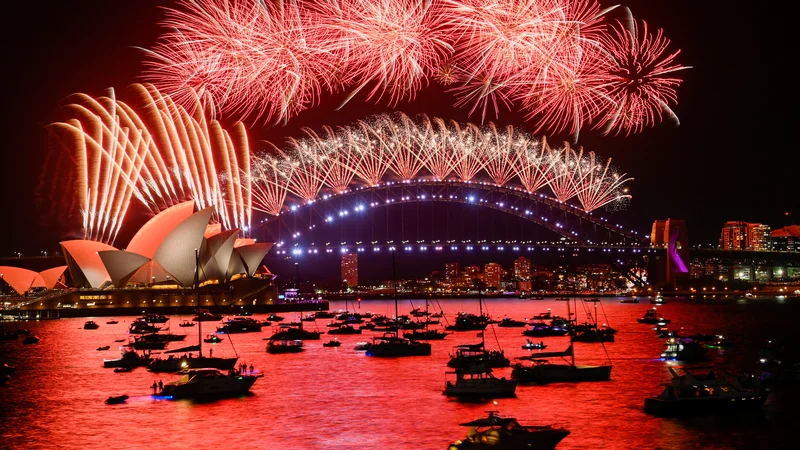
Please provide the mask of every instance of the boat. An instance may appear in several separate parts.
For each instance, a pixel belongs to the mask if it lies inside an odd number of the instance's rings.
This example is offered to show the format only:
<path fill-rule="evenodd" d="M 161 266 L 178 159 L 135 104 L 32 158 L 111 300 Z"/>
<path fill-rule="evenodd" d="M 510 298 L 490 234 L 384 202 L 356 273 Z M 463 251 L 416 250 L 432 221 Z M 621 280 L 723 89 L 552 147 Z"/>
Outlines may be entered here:
<path fill-rule="evenodd" d="M 105 323 L 107 324 L 117 324 L 120 322 L 116 320 L 110 320 Z"/>
<path fill-rule="evenodd" d="M 446 326 L 446 330 L 451 331 L 479 331 L 484 330 L 489 323 L 490 319 L 482 314 L 476 315 L 464 312 L 458 312 L 453 325 Z"/>
<path fill-rule="evenodd" d="M 218 397 L 242 395 L 248 393 L 253 385 L 261 375 L 253 375 L 241 374 L 231 370 L 227 374 L 213 368 L 198 368 L 181 370 L 182 377 L 177 381 L 166 384 L 161 391 L 159 397 L 173 399 Z"/>
<path fill-rule="evenodd" d="M 130 366 L 127 366 L 123 367 L 118 367 L 114 368 L 114 372 L 117 373 L 130 372 L 134 370 L 136 368 L 134 367 Z"/>
<path fill-rule="evenodd" d="M 143 321 L 147 323 L 165 323 L 169 321 L 168 317 L 160 314 L 154 313 L 148 313 L 135 320 Z"/>
<path fill-rule="evenodd" d="M 563 297 L 556 297 L 555 300 L 558 301 L 569 301 L 570 299 L 571 298 L 567 297 L 561 296 Z"/>
<path fill-rule="evenodd" d="M 364 351 L 368 350 L 372 343 L 364 341 L 360 341 L 362 342 L 357 342 L 354 348 L 357 351 Z"/>
<path fill-rule="evenodd" d="M 667 367 L 673 379 L 668 383 L 662 385 L 666 387 L 659 396 L 645 398 L 644 405 L 645 412 L 656 415 L 684 415 L 718 413 L 729 413 L 739 410 L 760 408 L 768 396 L 768 392 L 760 386 L 760 381 L 754 377 L 740 377 L 734 380 L 728 380 L 718 377 L 710 367 Z"/>
<path fill-rule="evenodd" d="M 404 337 L 400 337 L 398 330 L 384 332 L 381 337 L 374 337 L 372 343 L 366 351 L 366 355 L 376 357 L 399 357 L 422 356 L 430 356 L 432 347 L 430 343 L 418 341 Z M 392 264 L 394 292 L 395 318 L 400 319 L 398 307 L 397 280 L 395 258 L 395 252 L 392 250 Z"/>
<path fill-rule="evenodd" d="M 538 314 L 533 317 L 533 319 L 540 320 L 548 320 L 553 319 L 553 315 L 551 310 L 548 307 L 548 310 L 544 312 Z"/>
<path fill-rule="evenodd" d="M 637 323 L 650 324 L 668 324 L 672 321 L 659 316 L 655 307 L 652 309 L 646 311 L 642 318 L 637 319 Z"/>
<path fill-rule="evenodd" d="M 33 334 L 26 336 L 22 341 L 23 344 L 35 344 L 37 343 L 41 340 Z"/>
<path fill-rule="evenodd" d="M 516 320 L 511 318 L 505 317 L 496 325 L 499 327 L 525 327 L 527 324 L 527 322 L 523 321 Z"/>
<path fill-rule="evenodd" d="M 531 365 L 515 364 L 512 370 L 512 377 L 516 379 L 521 383 L 575 382 L 588 381 L 605 381 L 610 379 L 612 368 L 610 358 L 607 365 L 576 365 L 575 360 L 573 340 L 574 336 L 570 333 L 570 345 L 564 352 L 544 352 L 529 356 L 518 357 L 515 359 L 531 361 Z M 555 363 L 550 359 L 555 357 L 568 358 L 567 363 Z M 571 317 L 568 302 L 568 317 Z"/>
<path fill-rule="evenodd" d="M 636 298 L 627 298 L 620 300 L 620 303 L 628 303 L 637 304 L 641 302 Z"/>
<path fill-rule="evenodd" d="M 232 370 L 238 359 L 238 355 L 231 358 L 212 357 L 210 351 L 208 357 L 203 356 L 202 347 L 203 340 L 202 325 L 212 314 L 206 310 L 202 309 L 198 309 L 197 314 L 193 320 L 198 323 L 197 345 L 170 350 L 163 353 L 169 354 L 169 357 L 153 359 L 147 366 L 147 370 L 153 372 L 177 372 L 190 369 L 194 369 L 211 370 L 215 369 L 226 370 Z M 195 256 L 196 262 L 194 286 L 197 303 L 199 304 L 200 300 L 199 289 L 199 254 L 196 250 Z M 178 357 L 172 355 L 178 353 L 183 353 L 183 355 Z M 192 354 L 197 351 L 197 358 Z M 186 388 L 191 390 L 196 388 Z"/>
<path fill-rule="evenodd" d="M 319 311 L 315 312 L 315 318 L 324 319 L 331 319 L 335 317 L 335 314 L 328 311 Z"/>
<path fill-rule="evenodd" d="M 165 349 L 168 343 L 167 341 L 155 340 L 151 340 L 143 339 L 143 336 L 135 336 L 125 345 L 136 350 L 161 350 Z"/>
<path fill-rule="evenodd" d="M 426 297 L 426 307 L 423 315 L 426 320 L 422 322 L 418 322 L 422 325 L 421 329 L 415 329 L 409 332 L 403 333 L 403 337 L 413 340 L 442 340 L 452 333 L 437 329 L 430 329 L 428 325 L 435 324 L 439 324 L 439 320 L 431 320 L 428 308 L 428 301 Z"/>
<path fill-rule="evenodd" d="M 543 322 L 538 322 L 530 324 L 530 328 L 523 330 L 522 334 L 525 336 L 534 337 L 541 337 L 564 336 L 569 333 L 569 329 L 565 326 L 555 323 L 548 324 Z"/>
<path fill-rule="evenodd" d="M 126 402 L 129 397 L 128 395 L 122 395 L 118 396 L 112 396 L 105 400 L 105 403 L 110 405 L 113 404 L 121 404 Z"/>
<path fill-rule="evenodd" d="M 236 316 L 231 319 L 227 320 L 223 325 L 217 328 L 217 332 L 228 334 L 235 333 L 256 332 L 260 332 L 262 328 L 262 324 L 257 320 L 247 317 L 238 317 Z"/>
<path fill-rule="evenodd" d="M 192 321 L 197 322 L 201 322 L 214 321 L 214 322 L 222 320 L 222 315 L 213 313 L 205 309 L 199 309 L 195 317 L 193 317 Z"/>
<path fill-rule="evenodd" d="M 661 355 L 661 360 L 691 362 L 702 361 L 706 359 L 707 349 L 695 341 L 690 338 L 671 338 L 666 341 L 665 345 L 666 349 Z"/>
<path fill-rule="evenodd" d="M 109 350 L 110 348 L 110 346 L 106 345 L 108 346 L 102 346 L 97 348 L 97 351 L 102 351 Z"/>
<path fill-rule="evenodd" d="M 224 339 L 219 337 L 215 334 L 208 334 L 204 339 L 203 341 L 207 343 L 218 343 L 223 341 Z"/>
<path fill-rule="evenodd" d="M 575 332 L 573 338 L 573 342 L 587 342 L 591 343 L 596 342 L 614 342 L 617 330 L 607 326 L 583 330 Z"/>
<path fill-rule="evenodd" d="M 512 449 L 553 450 L 570 433 L 567 429 L 552 425 L 524 426 L 520 424 L 516 418 L 498 416 L 496 411 L 487 411 L 489 416 L 460 424 L 460 426 L 470 427 L 468 434 L 463 440 L 457 440 L 449 445 L 448 450 L 474 450 L 491 449 L 495 450 Z"/>
<path fill-rule="evenodd" d="M 273 314 L 275 313 L 271 314 L 264 320 L 271 322 L 279 322 L 284 320 L 284 317 Z"/>
<path fill-rule="evenodd" d="M 183 320 L 179 325 L 179 327 L 194 327 L 196 324 L 187 320 Z"/>
<path fill-rule="evenodd" d="M 323 333 L 319 331 L 311 331 L 303 329 L 302 322 L 297 326 L 285 326 L 281 325 L 278 331 L 268 338 L 264 340 L 278 339 L 285 340 L 319 340 Z"/>
<path fill-rule="evenodd" d="M 666 304 L 667 302 L 662 296 L 660 293 L 658 293 L 655 298 L 650 298 L 650 303 L 653 304 Z"/>
<path fill-rule="evenodd" d="M 316 319 L 316 314 L 312 313 L 313 314 L 308 314 L 302 317 L 301 320 L 301 321 L 314 322 Z"/>
<path fill-rule="evenodd" d="M 537 343 L 530 341 L 532 340 L 527 339 L 525 344 L 522 345 L 522 349 L 530 350 L 537 349 L 544 349 L 548 346 L 541 342 Z"/>
<path fill-rule="evenodd" d="M 324 343 L 323 342 L 323 347 L 337 347 L 341 346 L 341 342 L 336 339 L 334 339 Z"/>
<path fill-rule="evenodd" d="M 475 365 L 482 365 L 489 368 L 507 367 L 511 365 L 510 360 L 507 358 L 502 350 L 487 350 L 483 340 L 479 343 L 475 344 L 464 344 L 453 347 L 454 352 L 450 354 L 450 359 L 447 364 L 450 368 L 466 368 Z"/>
<path fill-rule="evenodd" d="M 709 342 L 713 341 L 716 337 L 716 335 L 712 334 L 697 333 L 694 335 L 690 336 L 694 341 L 699 342 Z"/>
<path fill-rule="evenodd" d="M 536 294 L 532 294 L 526 297 L 529 299 L 532 300 L 544 300 L 545 298 L 544 296 Z"/>
<path fill-rule="evenodd" d="M 98 325 L 95 321 L 89 320 L 84 323 L 83 329 L 98 329 L 99 327 L 99 323 Z"/>
<path fill-rule="evenodd" d="M 233 316 L 238 317 L 248 317 L 252 316 L 252 312 L 248 311 L 240 311 Z"/>
<path fill-rule="evenodd" d="M 586 298 L 582 300 L 585 302 L 595 303 L 600 302 L 600 299 L 596 297 L 592 297 L 590 298 Z"/>
<path fill-rule="evenodd" d="M 362 334 L 362 330 L 354 327 L 350 325 L 341 325 L 337 328 L 334 328 L 328 331 L 327 334 L 340 335 Z"/>
<path fill-rule="evenodd" d="M 159 332 L 161 328 L 143 321 L 136 319 L 138 320 L 133 321 L 129 327 L 129 334 L 146 334 Z"/>
<path fill-rule="evenodd" d="M 113 360 L 104 360 L 104 368 L 131 368 L 147 366 L 152 360 L 148 353 L 139 354 L 136 350 L 127 350 L 127 349 L 122 352 L 121 358 Z"/>
<path fill-rule="evenodd" d="M 517 381 L 513 379 L 499 378 L 495 377 L 492 373 L 492 369 L 482 365 L 476 365 L 446 373 L 446 375 L 455 375 L 455 381 L 447 380 L 442 394 L 447 396 L 460 397 L 494 398 L 509 397 L 514 397 L 517 385 Z"/>
<path fill-rule="evenodd" d="M 271 354 L 294 353 L 302 352 L 304 349 L 302 340 L 270 340 L 267 345 L 266 351 Z"/>
<path fill-rule="evenodd" d="M 731 347 L 735 345 L 734 343 L 728 340 L 721 335 L 717 335 L 715 339 L 711 342 L 704 345 L 707 348 L 711 348 L 716 349 L 723 348 L 727 348 Z"/>

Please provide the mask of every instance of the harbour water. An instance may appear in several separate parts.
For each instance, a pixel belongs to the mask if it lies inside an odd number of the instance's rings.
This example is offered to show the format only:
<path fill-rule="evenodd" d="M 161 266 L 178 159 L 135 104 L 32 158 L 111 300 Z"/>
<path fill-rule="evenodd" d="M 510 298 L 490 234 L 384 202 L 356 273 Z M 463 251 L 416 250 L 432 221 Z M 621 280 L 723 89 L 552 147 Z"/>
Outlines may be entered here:
<path fill-rule="evenodd" d="M 518 386 L 516 398 L 482 402 L 462 402 L 442 396 L 449 353 L 455 345 L 481 342 L 475 331 L 454 333 L 442 341 L 432 341 L 432 356 L 389 359 L 372 358 L 354 349 L 356 342 L 372 340 L 372 333 L 338 336 L 342 346 L 328 349 L 321 345 L 334 336 L 306 342 L 304 353 L 267 355 L 265 338 L 273 332 L 267 327 L 260 333 L 224 335 L 222 344 L 204 344 L 204 352 L 213 347 L 214 356 L 240 355 L 240 360 L 264 374 L 248 396 L 205 402 L 158 400 L 151 397 L 153 381 L 174 381 L 178 375 L 149 373 L 143 367 L 126 374 L 103 368 L 102 360 L 119 357 L 115 340 L 125 338 L 132 317 L 118 317 L 119 324 L 105 324 L 109 318 L 98 318 L 99 330 L 83 330 L 84 318 L 4 324 L 5 329 L 28 328 L 42 340 L 38 344 L 0 343 L 0 359 L 17 368 L 16 374 L 0 390 L 0 448 L 21 449 L 55 448 L 64 449 L 124 448 L 129 449 L 347 449 L 364 447 L 392 449 L 446 449 L 448 443 L 464 437 L 468 429 L 457 425 L 496 410 L 525 424 L 562 424 L 572 433 L 559 444 L 558 449 L 612 448 L 616 449 L 788 448 L 793 440 L 793 418 L 800 410 L 800 388 L 773 385 L 762 412 L 722 417 L 660 418 L 643 413 L 643 398 L 661 393 L 660 383 L 669 381 L 668 363 L 659 359 L 665 340 L 656 336 L 652 326 L 635 321 L 652 307 L 645 298 L 640 304 L 621 304 L 617 298 L 604 298 L 597 307 L 597 320 L 619 330 L 614 343 L 575 343 L 576 364 L 605 363 L 608 356 L 613 363 L 612 381 Z M 721 334 L 736 343 L 732 348 L 709 350 L 709 362 L 719 372 L 755 372 L 758 367 L 758 351 L 768 339 L 798 342 L 800 301 L 730 298 L 668 299 L 669 303 L 658 307 L 659 314 L 672 320 L 670 328 L 689 336 L 697 332 Z M 567 315 L 566 302 L 553 300 L 490 299 L 483 309 L 494 317 L 530 318 L 550 308 L 554 314 Z M 508 358 L 532 354 L 521 348 L 525 341 L 521 328 L 488 327 L 484 335 L 488 349 L 502 349 Z M 438 301 L 450 319 L 459 311 L 478 313 L 478 300 L 454 299 Z M 173 316 L 168 325 L 172 333 L 188 333 L 185 343 L 171 343 L 172 348 L 196 343 L 198 329 L 177 327 L 187 316 Z M 394 315 L 393 301 L 364 301 L 359 311 Z M 531 338 L 548 344 L 547 351 L 563 350 L 569 345 L 567 337 Z M 131 396 L 125 405 L 104 405 L 106 397 L 124 394 Z M 400 314 L 407 314 L 413 306 L 424 306 L 424 300 L 400 301 Z M 594 314 L 596 304 L 577 301 L 579 319 L 585 318 L 584 307 Z M 326 331 L 327 318 L 304 323 L 306 328 Z M 330 309 L 359 310 L 359 305 L 335 300 Z M 511 367 L 494 370 L 497 377 L 511 377 Z M 213 332 L 217 324 L 203 323 L 203 334 Z M 284 313 L 285 322 L 298 320 L 299 313 Z M 110 344 L 108 352 L 96 349 Z"/>

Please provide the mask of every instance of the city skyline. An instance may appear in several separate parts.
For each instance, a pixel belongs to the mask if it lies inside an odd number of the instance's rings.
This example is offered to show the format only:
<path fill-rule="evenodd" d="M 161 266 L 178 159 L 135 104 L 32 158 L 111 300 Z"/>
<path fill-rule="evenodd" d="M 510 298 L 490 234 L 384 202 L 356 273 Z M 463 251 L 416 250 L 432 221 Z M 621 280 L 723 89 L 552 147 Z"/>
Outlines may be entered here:
<path fill-rule="evenodd" d="M 616 165 L 636 179 L 630 189 L 634 197 L 627 209 L 612 215 L 627 226 L 645 231 L 653 219 L 665 217 L 685 218 L 695 242 L 713 242 L 722 223 L 732 218 L 769 224 L 775 229 L 792 223 L 797 209 L 785 196 L 790 195 L 789 165 L 751 161 L 746 168 L 737 163 L 739 131 L 748 129 L 735 122 L 779 124 L 785 118 L 759 114 L 750 117 L 746 114 L 775 99 L 742 86 L 736 108 L 719 108 L 722 92 L 732 90 L 734 81 L 725 81 L 729 65 L 725 57 L 704 58 L 704 46 L 692 45 L 696 40 L 725 34 L 727 44 L 742 49 L 765 49 L 767 53 L 775 49 L 763 34 L 742 30 L 744 17 L 731 8 L 716 9 L 714 4 L 699 5 L 671 2 L 669 13 L 659 5 L 628 2 L 634 16 L 666 30 L 675 48 L 681 48 L 680 63 L 695 66 L 681 75 L 686 79 L 679 91 L 680 100 L 675 109 L 682 122 L 680 127 L 658 126 L 629 137 L 601 137 L 584 132 L 578 141 L 603 157 L 613 157 Z M 32 88 L 14 90 L 27 95 L 18 112 L 9 118 L 15 129 L 26 131 L 12 136 L 12 147 L 29 149 L 18 170 L 4 178 L 4 191 L 19 193 L 9 199 L 18 219 L 7 226 L 15 233 L 32 229 L 42 229 L 27 242 L 3 242 L 3 254 L 21 251 L 30 254 L 52 245 L 64 237 L 47 235 L 50 228 L 41 226 L 47 199 L 33 199 L 45 161 L 47 134 L 43 126 L 60 119 L 62 99 L 76 91 L 102 95 L 109 88 L 122 89 L 140 79 L 142 55 L 136 46 L 147 47 L 163 30 L 155 24 L 162 13 L 155 5 L 139 5 L 127 11 L 125 6 L 88 5 L 56 6 L 43 12 L 19 4 L 9 24 L 11 31 L 34 15 L 48 25 L 45 32 L 78 38 L 57 40 L 64 43 L 33 39 L 14 45 L 13 60 L 24 66 L 50 68 L 47 72 L 62 73 L 58 83 L 43 83 L 44 89 L 33 89 L 31 83 L 41 83 L 46 74 L 13 80 L 19 85 Z M 280 145 L 284 136 L 298 136 L 300 127 L 351 122 L 365 115 L 391 109 L 382 104 L 352 102 L 334 115 L 330 104 L 323 102 L 320 106 L 307 110 L 283 127 L 264 127 L 256 123 L 247 128 L 253 142 L 267 139 Z M 470 120 L 466 112 L 441 101 L 443 92 L 432 86 L 422 91 L 415 102 L 401 102 L 396 109 L 411 114 L 432 113 L 464 121 Z M 742 190 L 733 198 L 714 194 L 712 187 L 730 180 L 731 190 L 747 174 L 751 187 L 753 178 L 763 176 L 765 193 Z M 120 8 L 135 26 L 119 34 L 103 29 L 103 15 L 119 14 Z M 766 78 L 771 68 L 768 64 L 760 68 L 736 66 L 737 83 Z M 525 119 L 506 112 L 500 115 L 499 124 L 516 123 L 525 127 Z M 89 56 L 98 52 L 117 60 L 107 66 Z M 143 211 L 132 211 L 131 222 L 146 220 Z M 86 26 L 65 27 L 64 16 Z M 777 144 L 777 157 L 790 146 Z M 232 119 L 222 116 L 223 125 L 232 125 Z M 771 126 L 780 137 L 784 127 Z M 82 36 L 73 36 L 74 29 L 81 29 Z M 742 71 L 752 70 L 748 77 L 741 77 Z M 17 36 L 11 32 L 10 41 L 16 43 Z M 59 50 L 57 46 L 68 44 L 68 50 Z M 667 177 L 668 172 L 682 175 Z"/>

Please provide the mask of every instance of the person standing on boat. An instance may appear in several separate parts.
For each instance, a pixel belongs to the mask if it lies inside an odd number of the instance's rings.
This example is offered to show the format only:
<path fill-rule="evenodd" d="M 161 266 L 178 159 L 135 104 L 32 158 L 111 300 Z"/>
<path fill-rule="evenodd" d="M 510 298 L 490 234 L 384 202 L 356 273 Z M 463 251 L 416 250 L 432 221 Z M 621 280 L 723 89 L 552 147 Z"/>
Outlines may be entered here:
<path fill-rule="evenodd" d="M 213 356 L 213 349 L 209 349 L 209 358 L 212 358 Z"/>
<path fill-rule="evenodd" d="M 163 391 L 163 381 L 161 380 L 159 380 L 158 385 L 159 392 L 162 391 Z"/>
<path fill-rule="evenodd" d="M 154 381 L 151 387 L 152 387 L 153 391 L 153 394 L 156 394 L 157 392 L 158 385 L 156 381 Z"/>
<path fill-rule="evenodd" d="M 251 363 L 249 367 L 249 371 L 251 375 L 254 371 L 254 365 Z"/>

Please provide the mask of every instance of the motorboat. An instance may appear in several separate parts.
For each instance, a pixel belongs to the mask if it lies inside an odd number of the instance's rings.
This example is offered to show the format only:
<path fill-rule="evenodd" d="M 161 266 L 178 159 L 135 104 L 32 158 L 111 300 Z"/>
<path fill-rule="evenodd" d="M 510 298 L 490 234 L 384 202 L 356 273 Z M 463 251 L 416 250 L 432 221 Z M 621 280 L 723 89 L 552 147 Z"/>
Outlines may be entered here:
<path fill-rule="evenodd" d="M 655 298 L 650 298 L 650 303 L 653 304 L 666 304 L 667 302 L 662 296 L 660 293 L 658 293 Z"/>
<path fill-rule="evenodd" d="M 154 333 L 158 332 L 161 328 L 146 322 L 136 319 L 129 327 L 129 334 L 145 334 Z"/>
<path fill-rule="evenodd" d="M 327 334 L 340 335 L 362 334 L 362 330 L 354 327 L 350 325 L 341 325 L 337 328 L 334 328 L 328 331 Z"/>
<path fill-rule="evenodd" d="M 568 327 L 559 324 L 540 322 L 537 322 L 530 324 L 530 328 L 523 330 L 522 334 L 525 336 L 534 337 L 542 337 L 563 336 L 567 335 L 569 331 Z"/>
<path fill-rule="evenodd" d="M 535 343 L 528 339 L 525 344 L 522 345 L 522 349 L 530 350 L 537 349 L 544 349 L 548 346 L 543 343 L 544 342 Z"/>
<path fill-rule="evenodd" d="M 458 345 L 453 348 L 454 352 L 450 354 L 450 359 L 447 364 L 450 368 L 466 368 L 476 365 L 481 365 L 490 368 L 507 367 L 511 365 L 510 360 L 507 358 L 502 350 L 487 350 L 483 341 L 476 344 L 466 344 Z"/>
<path fill-rule="evenodd" d="M 296 327 L 292 326 L 286 327 L 281 326 L 278 331 L 268 338 L 264 340 L 273 340 L 277 339 L 282 340 L 319 340 L 323 333 L 319 331 L 314 331 L 306 330 L 301 326 Z"/>
<path fill-rule="evenodd" d="M 548 320 L 553 319 L 553 315 L 551 310 L 548 307 L 548 310 L 544 312 L 538 314 L 533 317 L 533 319 L 540 320 Z"/>
<path fill-rule="evenodd" d="M 105 323 L 107 324 L 117 324 L 120 322 L 117 320 L 110 320 Z"/>
<path fill-rule="evenodd" d="M 144 339 L 144 336 L 135 336 L 129 340 L 127 346 L 132 348 L 136 350 L 162 350 L 166 348 L 168 342 L 164 340 L 154 340 Z"/>
<path fill-rule="evenodd" d="M 224 339 L 219 337 L 215 334 L 210 334 L 206 336 L 203 341 L 207 343 L 219 343 L 223 341 Z"/>
<path fill-rule="evenodd" d="M 97 351 L 102 351 L 109 350 L 110 348 L 110 346 L 106 345 L 108 346 L 102 346 L 97 348 Z"/>
<path fill-rule="evenodd" d="M 680 337 L 678 331 L 673 330 L 669 330 L 667 327 L 663 326 L 658 326 L 655 328 L 656 334 L 657 336 L 661 338 L 675 338 Z"/>
<path fill-rule="evenodd" d="M 372 343 L 364 341 L 360 341 L 362 342 L 357 342 L 354 348 L 357 351 L 365 351 L 369 349 Z"/>
<path fill-rule="evenodd" d="M 760 386 L 760 381 L 752 375 L 730 380 L 718 377 L 710 367 L 697 367 L 691 368 L 667 367 L 673 378 L 669 383 L 664 384 L 665 388 L 659 396 L 646 398 L 644 402 L 644 408 L 645 412 L 656 415 L 685 415 L 709 413 L 727 413 L 739 410 L 760 408 L 768 396 L 768 392 Z"/>
<path fill-rule="evenodd" d="M 122 395 L 118 396 L 112 396 L 105 400 L 105 403 L 110 405 L 115 404 L 121 404 L 126 402 L 129 397 L 128 395 Z"/>
<path fill-rule="evenodd" d="M 569 301 L 570 299 L 569 297 L 563 296 L 561 297 L 556 297 L 555 300 L 558 301 Z"/>
<path fill-rule="evenodd" d="M 573 345 L 571 343 L 567 350 L 560 352 L 543 352 L 528 356 L 519 357 L 515 359 L 531 361 L 531 365 L 515 364 L 512 373 L 512 377 L 522 383 L 574 382 L 591 381 L 604 381 L 609 380 L 612 369 L 611 365 L 590 366 L 586 365 L 575 365 Z M 568 364 L 551 362 L 549 358 L 555 357 L 570 358 Z"/>
<path fill-rule="evenodd" d="M 318 311 L 314 313 L 315 317 L 315 318 L 322 319 L 330 319 L 334 318 L 337 314 L 327 311 Z"/>
<path fill-rule="evenodd" d="M 431 356 L 431 344 L 401 337 L 398 336 L 397 332 L 386 332 L 380 337 L 373 338 L 373 342 L 366 350 L 367 356 L 384 357 L 426 356 Z"/>
<path fill-rule="evenodd" d="M 637 319 L 637 323 L 648 324 L 668 324 L 672 321 L 659 316 L 655 307 L 654 308 L 646 311 L 642 318 Z"/>
<path fill-rule="evenodd" d="M 447 375 L 455 375 L 455 380 L 446 380 L 443 392 L 444 395 L 456 397 L 467 397 L 490 398 L 511 397 L 515 396 L 515 392 L 517 385 L 517 381 L 513 379 L 499 378 L 495 377 L 492 373 L 492 369 L 482 365 L 477 365 L 462 369 L 458 369 L 453 372 L 446 372 Z"/>
<path fill-rule="evenodd" d="M 300 321 L 313 322 L 316 320 L 316 314 L 312 313 L 313 314 L 308 314 L 302 317 Z"/>
<path fill-rule="evenodd" d="M 527 324 L 527 322 L 523 321 L 516 320 L 511 318 L 505 317 L 496 325 L 499 327 L 525 327 Z"/>
<path fill-rule="evenodd" d="M 610 327 L 605 326 L 603 327 L 595 328 L 579 331 L 574 333 L 573 340 L 575 342 L 614 342 L 617 330 Z"/>
<path fill-rule="evenodd" d="M 34 335 L 31 334 L 27 336 L 22 340 L 23 345 L 24 344 L 34 344 L 39 343 L 40 339 Z"/>
<path fill-rule="evenodd" d="M 115 369 L 114 367 L 114 372 L 117 373 L 131 372 L 136 368 L 134 367 L 116 367 Z"/>
<path fill-rule="evenodd" d="M 216 322 L 222 320 L 222 314 L 216 314 L 204 309 L 199 309 L 196 316 L 191 321 L 198 322 Z"/>
<path fill-rule="evenodd" d="M 327 342 L 323 343 L 323 347 L 337 347 L 341 346 L 341 342 L 336 339 L 334 339 Z"/>
<path fill-rule="evenodd" d="M 125 350 L 119 359 L 109 360 L 104 360 L 104 368 L 131 368 L 147 366 L 152 360 L 149 355 L 149 353 L 141 354 L 133 350 Z"/>
<path fill-rule="evenodd" d="M 636 298 L 625 298 L 619 301 L 622 303 L 629 304 L 627 303 L 633 304 L 637 304 L 641 302 Z"/>
<path fill-rule="evenodd" d="M 716 349 L 723 348 L 727 348 L 731 347 L 735 345 L 734 343 L 728 340 L 721 335 L 717 335 L 713 341 L 706 344 L 705 345 L 706 348 L 711 348 Z"/>
<path fill-rule="evenodd" d="M 480 418 L 459 425 L 471 428 L 464 439 L 455 441 L 448 446 L 448 450 L 514 449 L 552 450 L 570 433 L 566 428 L 550 425 L 526 426 L 521 425 L 516 418 L 498 416 L 496 411 L 488 411 L 488 417 Z"/>
<path fill-rule="evenodd" d="M 154 313 L 148 313 L 137 319 L 138 320 L 143 321 L 147 323 L 165 323 L 169 321 L 168 317 L 160 314 Z"/>
<path fill-rule="evenodd" d="M 226 321 L 225 321 L 223 325 L 217 328 L 218 332 L 229 334 L 235 333 L 256 332 L 260 332 L 262 328 L 262 324 L 257 320 L 247 317 L 234 317 Z"/>
<path fill-rule="evenodd" d="M 445 331 L 434 329 L 426 329 L 428 328 L 420 330 L 413 330 L 409 332 L 403 333 L 403 336 L 408 339 L 417 340 L 442 340 L 446 338 L 450 333 Z"/>
<path fill-rule="evenodd" d="M 446 326 L 446 330 L 451 331 L 479 331 L 484 330 L 490 321 L 489 317 L 482 314 L 478 315 L 464 312 L 459 312 L 456 317 L 453 324 Z"/>
<path fill-rule="evenodd" d="M 240 311 L 233 316 L 238 317 L 248 317 L 252 316 L 252 312 L 248 311 Z"/>
<path fill-rule="evenodd" d="M 181 371 L 182 377 L 177 381 L 166 384 L 161 391 L 159 396 L 163 398 L 185 399 L 242 395 L 248 393 L 253 385 L 261 375 L 249 375 L 230 372 L 226 374 L 217 369 L 207 368 L 199 368 L 197 369 L 189 369 Z"/>
<path fill-rule="evenodd" d="M 266 321 L 273 322 L 279 322 L 284 320 L 284 317 L 276 315 L 277 314 L 270 314 L 266 319 Z"/>
<path fill-rule="evenodd" d="M 298 353 L 304 350 L 302 340 L 270 340 L 267 346 L 266 351 L 271 354 L 294 353 Z"/>
<path fill-rule="evenodd" d="M 147 366 L 147 371 L 160 373 L 163 372 L 177 372 L 187 369 L 196 369 L 207 368 L 223 370 L 232 370 L 238 358 L 236 357 L 230 358 L 208 357 L 203 356 L 195 357 L 189 352 L 197 350 L 192 345 L 192 350 L 190 350 L 183 356 L 177 357 L 171 354 L 166 358 L 160 358 L 152 360 Z M 184 349 L 175 349 L 179 351 Z"/>
<path fill-rule="evenodd" d="M 671 361 L 675 360 L 680 361 L 691 362 L 702 361 L 706 359 L 707 349 L 695 341 L 690 338 L 671 338 L 666 341 L 665 345 L 666 349 L 661 355 L 661 359 Z"/>
<path fill-rule="evenodd" d="M 196 324 L 187 320 L 183 320 L 179 325 L 179 327 L 194 327 Z"/>
<path fill-rule="evenodd" d="M 83 328 L 86 329 L 91 329 L 89 330 L 97 329 L 99 328 L 99 324 L 98 324 L 94 321 L 90 320 L 85 322 Z"/>

